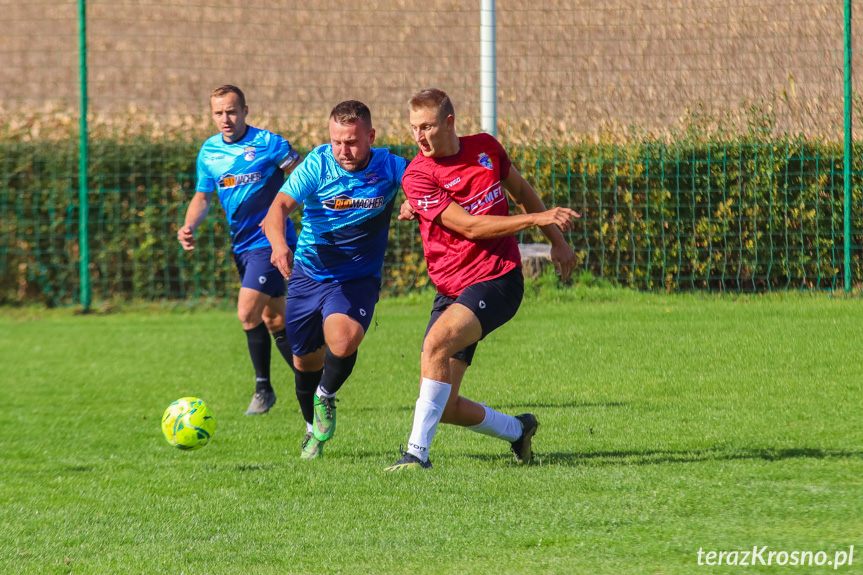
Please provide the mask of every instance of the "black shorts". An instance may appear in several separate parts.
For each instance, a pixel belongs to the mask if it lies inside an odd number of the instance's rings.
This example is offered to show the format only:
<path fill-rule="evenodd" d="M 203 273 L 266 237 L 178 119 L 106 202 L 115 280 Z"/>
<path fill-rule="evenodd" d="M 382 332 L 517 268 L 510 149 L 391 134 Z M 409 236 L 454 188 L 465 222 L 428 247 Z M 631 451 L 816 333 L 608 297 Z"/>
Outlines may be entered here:
<path fill-rule="evenodd" d="M 522 268 L 518 267 L 513 270 L 497 278 L 469 286 L 456 299 L 437 293 L 435 297 L 429 323 L 426 330 L 426 335 L 443 312 L 454 303 L 458 303 L 470 309 L 478 319 L 482 328 L 482 339 L 514 317 L 523 299 L 524 287 Z M 478 342 L 455 353 L 452 357 L 471 364 Z"/>

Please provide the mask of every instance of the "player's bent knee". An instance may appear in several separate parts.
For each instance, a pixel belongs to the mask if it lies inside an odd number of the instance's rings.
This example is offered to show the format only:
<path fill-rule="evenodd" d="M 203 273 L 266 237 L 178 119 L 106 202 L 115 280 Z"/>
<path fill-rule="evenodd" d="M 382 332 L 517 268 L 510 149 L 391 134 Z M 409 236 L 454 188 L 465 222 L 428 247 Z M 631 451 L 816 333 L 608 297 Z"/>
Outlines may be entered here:
<path fill-rule="evenodd" d="M 254 308 L 246 308 L 238 308 L 237 316 L 244 329 L 250 329 L 255 327 L 260 324 L 263 318 L 259 313 L 255 313 Z"/>
<path fill-rule="evenodd" d="M 423 354 L 429 356 L 429 358 L 435 361 L 440 361 L 451 356 L 462 347 L 454 345 L 454 340 L 447 337 L 445 333 L 443 337 L 436 336 L 430 333 L 425 339 L 423 343 Z"/>
<path fill-rule="evenodd" d="M 333 331 L 325 335 L 326 344 L 331 353 L 340 357 L 346 357 L 351 355 L 358 350 L 358 348 L 364 337 L 364 332 L 359 325 Z"/>
<path fill-rule="evenodd" d="M 328 342 L 327 346 L 332 354 L 339 357 L 346 357 L 351 355 L 357 351 L 362 339 L 362 334 L 357 338 L 353 338 L 337 339 L 332 342 Z"/>

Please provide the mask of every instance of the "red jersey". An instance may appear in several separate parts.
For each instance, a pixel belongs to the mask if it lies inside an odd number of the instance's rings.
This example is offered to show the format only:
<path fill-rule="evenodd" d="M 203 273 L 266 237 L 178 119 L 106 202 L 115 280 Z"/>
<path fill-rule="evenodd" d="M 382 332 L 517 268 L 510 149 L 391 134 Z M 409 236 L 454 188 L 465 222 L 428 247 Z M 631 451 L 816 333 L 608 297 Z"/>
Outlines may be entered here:
<path fill-rule="evenodd" d="M 512 236 L 490 239 L 471 240 L 433 220 L 452 202 L 456 202 L 472 215 L 509 216 L 509 204 L 501 183 L 509 174 L 511 163 L 503 147 L 490 135 L 484 133 L 459 138 L 461 150 L 453 156 L 438 158 L 428 158 L 419 153 L 406 169 L 402 182 L 407 198 L 417 214 L 430 278 L 441 294 L 454 298 L 471 285 L 499 277 L 522 265 L 516 238 Z"/>

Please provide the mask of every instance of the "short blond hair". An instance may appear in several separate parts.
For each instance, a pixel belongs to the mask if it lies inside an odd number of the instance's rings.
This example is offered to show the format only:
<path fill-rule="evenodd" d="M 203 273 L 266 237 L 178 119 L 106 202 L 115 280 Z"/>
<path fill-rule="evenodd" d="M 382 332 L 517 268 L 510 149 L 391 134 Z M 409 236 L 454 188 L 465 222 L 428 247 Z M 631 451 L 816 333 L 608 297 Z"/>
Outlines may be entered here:
<path fill-rule="evenodd" d="M 447 93 L 442 90 L 435 88 L 428 88 L 415 93 L 408 102 L 409 109 L 414 112 L 423 109 L 428 109 L 436 111 L 439 119 L 443 120 L 451 114 L 455 118 L 455 113 L 453 105 Z"/>

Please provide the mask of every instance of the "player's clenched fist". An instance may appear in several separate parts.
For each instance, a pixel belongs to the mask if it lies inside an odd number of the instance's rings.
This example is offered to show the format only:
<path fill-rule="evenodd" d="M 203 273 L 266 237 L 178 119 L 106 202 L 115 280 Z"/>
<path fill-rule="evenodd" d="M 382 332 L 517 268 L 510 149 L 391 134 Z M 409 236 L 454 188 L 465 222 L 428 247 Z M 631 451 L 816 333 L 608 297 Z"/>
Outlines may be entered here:
<path fill-rule="evenodd" d="M 409 201 L 405 200 L 402 204 L 399 211 L 398 220 L 408 221 L 412 221 L 417 219 L 416 212 L 411 205 Z"/>

